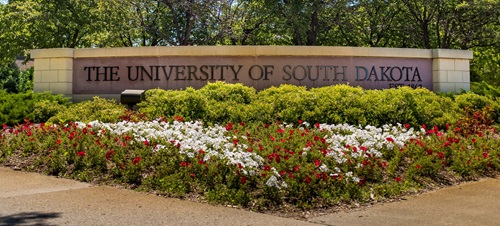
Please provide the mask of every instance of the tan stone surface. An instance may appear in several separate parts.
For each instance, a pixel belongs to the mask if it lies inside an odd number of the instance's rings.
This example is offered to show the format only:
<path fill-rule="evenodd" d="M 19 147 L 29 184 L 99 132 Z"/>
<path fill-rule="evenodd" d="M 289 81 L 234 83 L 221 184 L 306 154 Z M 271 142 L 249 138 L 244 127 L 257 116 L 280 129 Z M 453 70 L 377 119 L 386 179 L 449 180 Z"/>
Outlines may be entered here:
<path fill-rule="evenodd" d="M 451 71 L 455 70 L 455 60 L 453 59 L 433 59 L 433 63 L 432 70 L 437 70 L 442 71 L 446 70 Z"/>
<path fill-rule="evenodd" d="M 52 48 L 50 49 L 35 49 L 31 50 L 31 56 L 33 59 L 46 58 L 72 58 L 74 54 L 73 51 L 75 50 L 71 48 Z"/>
<path fill-rule="evenodd" d="M 120 57 L 139 56 L 143 57 L 152 56 L 352 56 L 375 57 L 395 57 L 399 58 L 403 57 L 416 58 L 431 58 L 432 54 L 431 50 L 399 48 L 379 48 L 357 47 L 336 47 L 314 46 L 170 46 L 164 47 L 144 47 L 122 48 L 74 49 L 74 58 L 104 57 Z"/>
<path fill-rule="evenodd" d="M 61 82 L 57 83 L 50 83 L 50 91 L 51 91 L 56 94 L 72 94 L 72 90 L 73 86 L 72 83 L 64 83 Z"/>
<path fill-rule="evenodd" d="M 459 83 L 464 82 L 463 79 L 463 72 L 461 71 L 448 71 L 448 75 L 447 78 L 448 82 Z"/>
<path fill-rule="evenodd" d="M 73 58 L 54 58 L 50 59 L 50 70 L 72 70 L 73 68 Z"/>
<path fill-rule="evenodd" d="M 443 83 L 434 83 L 433 86 L 433 90 L 435 91 L 439 91 L 444 93 L 451 92 L 455 92 L 456 90 L 456 88 L 455 83 L 447 83 L 441 82 Z"/>
<path fill-rule="evenodd" d="M 460 59 L 469 59 L 469 60 L 473 58 L 473 52 L 468 50 L 461 50 L 443 49 L 433 49 L 432 52 L 432 57 L 435 58 L 441 58 Z"/>
<path fill-rule="evenodd" d="M 37 92 L 50 91 L 50 83 L 37 82 L 39 83 L 34 83 L 34 92 Z"/>

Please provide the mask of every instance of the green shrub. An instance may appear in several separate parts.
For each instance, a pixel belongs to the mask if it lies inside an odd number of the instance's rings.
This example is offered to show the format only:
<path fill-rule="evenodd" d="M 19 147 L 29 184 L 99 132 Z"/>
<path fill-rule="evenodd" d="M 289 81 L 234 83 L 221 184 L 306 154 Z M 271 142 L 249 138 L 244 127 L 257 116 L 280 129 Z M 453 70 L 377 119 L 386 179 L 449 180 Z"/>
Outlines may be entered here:
<path fill-rule="evenodd" d="M 66 98 L 60 95 L 53 95 L 48 92 L 34 93 L 32 90 L 25 93 L 11 94 L 7 93 L 6 91 L 0 90 L 0 124 L 15 125 L 23 122 L 26 120 L 31 121 L 36 123 L 45 122 L 46 119 L 54 115 L 59 111 L 65 108 L 70 103 L 68 98 Z"/>
<path fill-rule="evenodd" d="M 496 97 L 500 97 L 500 87 L 496 86 L 494 86 L 483 81 L 484 82 L 475 82 L 471 83 L 471 91 L 479 95 L 485 96 Z"/>
<path fill-rule="evenodd" d="M 295 122 L 300 119 L 307 121 L 315 121 L 314 114 L 313 112 L 318 101 L 317 95 L 307 90 L 306 87 L 300 86 L 296 86 L 285 84 L 283 84 L 278 87 L 272 87 L 259 92 L 256 101 L 258 105 L 262 105 L 269 104 L 270 106 L 263 109 L 272 110 L 269 112 L 261 112 L 264 113 L 270 114 L 269 118 L 289 122 Z"/>
<path fill-rule="evenodd" d="M 199 90 L 189 88 L 185 90 L 167 91 L 158 89 L 146 91 L 146 100 L 139 104 L 140 112 L 146 115 L 150 118 L 180 116 L 188 120 L 198 119 L 210 124 L 218 123 L 250 121 L 268 123 L 278 120 L 288 122 L 295 122 L 301 120 L 313 123 L 317 122 L 335 124 L 367 125 L 380 126 L 386 124 L 406 123 L 416 127 L 422 124 L 443 127 L 447 124 L 455 123 L 457 116 L 462 113 L 452 99 L 446 96 L 441 96 L 425 89 L 412 89 L 408 87 L 402 87 L 398 89 L 374 90 L 365 90 L 360 87 L 352 87 L 344 84 L 318 88 L 314 88 L 309 90 L 305 87 L 283 84 L 278 87 L 272 87 L 261 91 L 256 94 L 254 89 L 246 87 L 240 84 L 227 84 L 218 82 L 209 84 Z"/>
<path fill-rule="evenodd" d="M 367 106 L 363 106 L 361 99 L 365 94 L 365 91 L 359 87 L 353 87 L 346 85 L 337 85 L 333 86 L 329 86 L 320 88 L 315 88 L 311 89 L 311 92 L 316 94 L 318 101 L 314 107 L 315 121 L 335 124 L 350 123 L 354 125 L 363 124 L 361 125 L 366 125 L 367 121 L 364 110 Z"/>
<path fill-rule="evenodd" d="M 457 105 L 459 109 L 463 110 L 467 108 L 474 111 L 481 111 L 484 107 L 488 106 L 492 108 L 491 120 L 498 122 L 500 121 L 500 103 L 499 99 L 494 100 L 493 97 L 490 98 L 486 96 L 482 96 L 477 94 L 471 93 L 466 93 L 455 96 L 455 102 Z"/>
<path fill-rule="evenodd" d="M 0 90 L 4 90 L 10 93 L 21 93 L 33 90 L 33 76 L 34 72 L 33 67 L 25 71 L 22 71 L 13 64 L 9 67 L 0 67 Z"/>
<path fill-rule="evenodd" d="M 124 115 L 126 109 L 123 105 L 119 104 L 114 100 L 104 99 L 105 98 L 94 97 L 92 101 L 86 101 L 74 104 L 70 106 L 63 111 L 59 112 L 48 120 L 48 122 L 56 124 L 63 124 L 76 121 L 87 122 L 98 120 L 104 122 L 116 122 L 120 120 L 120 116 Z"/>
<path fill-rule="evenodd" d="M 187 120 L 203 119 L 207 112 L 207 98 L 192 88 L 188 88 L 185 90 L 168 90 L 168 91 L 156 89 L 146 91 L 146 96 L 145 100 L 138 104 L 140 113 L 145 113 L 148 117 L 153 118 L 163 117 L 170 118 L 173 116 L 180 116 Z"/>
<path fill-rule="evenodd" d="M 200 94 L 204 95 L 208 100 L 214 100 L 219 102 L 222 101 L 228 101 L 237 103 L 248 104 L 254 100 L 256 96 L 256 90 L 252 87 L 245 86 L 241 84 L 230 84 L 222 82 L 217 82 L 213 83 L 209 83 L 199 90 Z"/>

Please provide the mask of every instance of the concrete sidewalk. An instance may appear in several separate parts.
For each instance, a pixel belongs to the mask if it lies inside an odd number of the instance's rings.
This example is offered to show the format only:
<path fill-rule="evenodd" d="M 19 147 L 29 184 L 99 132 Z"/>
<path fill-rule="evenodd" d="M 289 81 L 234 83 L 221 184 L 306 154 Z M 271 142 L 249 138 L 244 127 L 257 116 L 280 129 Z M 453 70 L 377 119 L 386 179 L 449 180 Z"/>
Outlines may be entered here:
<path fill-rule="evenodd" d="M 0 167 L 0 225 L 204 225 L 328 225 L 500 225 L 500 179 L 487 179 L 408 198 L 404 201 L 378 205 L 368 208 L 347 212 L 342 212 L 309 219 L 309 222 L 290 219 L 231 208 L 174 199 L 164 198 L 128 190 L 101 186 L 93 186 L 88 184 L 31 173 L 20 172 Z"/>

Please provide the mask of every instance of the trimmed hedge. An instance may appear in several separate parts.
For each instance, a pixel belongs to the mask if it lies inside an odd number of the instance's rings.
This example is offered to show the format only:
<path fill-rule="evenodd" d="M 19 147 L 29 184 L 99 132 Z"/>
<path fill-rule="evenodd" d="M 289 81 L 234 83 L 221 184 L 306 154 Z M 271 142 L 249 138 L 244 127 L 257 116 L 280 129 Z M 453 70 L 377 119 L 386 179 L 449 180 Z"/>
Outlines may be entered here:
<path fill-rule="evenodd" d="M 207 123 L 245 122 L 252 121 L 264 123 L 270 123 L 277 120 L 289 122 L 295 122 L 301 120 L 313 123 L 317 122 L 335 124 L 345 123 L 363 126 L 367 125 L 380 126 L 386 124 L 408 123 L 413 126 L 418 126 L 425 124 L 442 127 L 448 124 L 453 124 L 463 113 L 463 107 L 472 106 L 478 111 L 487 104 L 494 109 L 494 119 L 498 118 L 499 107 L 497 102 L 487 97 L 469 93 L 458 95 L 453 98 L 438 95 L 426 89 L 412 89 L 408 87 L 403 87 L 396 89 L 374 90 L 365 90 L 359 87 L 353 87 L 346 85 L 339 85 L 308 89 L 304 87 L 284 84 L 278 87 L 273 87 L 257 92 L 252 88 L 237 84 L 226 84 L 221 82 L 211 83 L 199 90 L 189 88 L 183 91 L 150 90 L 146 92 L 146 100 L 139 104 L 139 111 L 151 118 L 180 116 L 187 120 L 201 120 Z"/>
<path fill-rule="evenodd" d="M 202 89 L 168 90 L 154 89 L 146 91 L 146 100 L 138 104 L 139 110 L 135 113 L 127 112 L 125 107 L 113 100 L 107 100 L 97 97 L 93 100 L 70 105 L 69 100 L 59 95 L 55 96 L 49 93 L 40 93 L 8 94 L 4 91 L 0 91 L 0 123 L 11 125 L 22 123 L 25 118 L 33 122 L 47 122 L 60 124 L 75 121 L 89 122 L 95 120 L 106 122 L 115 122 L 135 114 L 143 118 L 155 119 L 161 117 L 169 119 L 177 115 L 186 120 L 200 120 L 207 124 L 219 124 L 243 122 L 270 123 L 277 121 L 294 122 L 301 120 L 312 123 L 318 122 L 332 124 L 347 124 L 364 126 L 368 125 L 379 126 L 386 124 L 406 123 L 418 128 L 421 124 L 443 127 L 447 124 L 453 124 L 468 111 L 482 111 L 486 105 L 491 112 L 491 120 L 498 122 L 500 118 L 500 103 L 496 97 L 481 96 L 473 93 L 464 93 L 456 95 L 439 95 L 426 89 L 412 89 L 408 87 L 401 87 L 397 89 L 373 90 L 365 90 L 359 87 L 353 87 L 346 85 L 338 85 L 308 89 L 304 87 L 284 84 L 257 92 L 254 88 L 236 84 L 228 84 L 220 82 L 206 84 Z"/>
<path fill-rule="evenodd" d="M 57 113 L 64 110 L 70 103 L 69 99 L 64 97 L 61 95 L 53 95 L 48 92 L 34 93 L 32 90 L 25 93 L 11 94 L 7 93 L 6 91 L 0 90 L 0 124 L 14 125 L 22 123 L 26 120 L 36 123 L 44 122 Z"/>

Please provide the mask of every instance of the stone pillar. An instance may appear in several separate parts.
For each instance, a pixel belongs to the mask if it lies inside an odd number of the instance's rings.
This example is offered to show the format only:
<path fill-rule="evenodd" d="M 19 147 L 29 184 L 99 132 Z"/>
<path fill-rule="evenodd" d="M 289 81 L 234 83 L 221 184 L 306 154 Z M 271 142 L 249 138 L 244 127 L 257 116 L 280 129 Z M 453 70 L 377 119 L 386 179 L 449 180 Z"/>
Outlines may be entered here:
<path fill-rule="evenodd" d="M 470 61 L 473 57 L 472 51 L 442 49 L 441 49 L 432 49 L 433 91 L 436 92 L 441 92 L 445 93 L 450 92 L 457 93 L 463 90 L 468 91 L 470 90 Z"/>
<path fill-rule="evenodd" d="M 31 51 L 31 57 L 34 58 L 34 92 L 50 91 L 55 94 L 71 95 L 73 86 L 73 53 L 74 49 L 66 48 L 60 48 L 56 49 L 39 49 Z"/>

